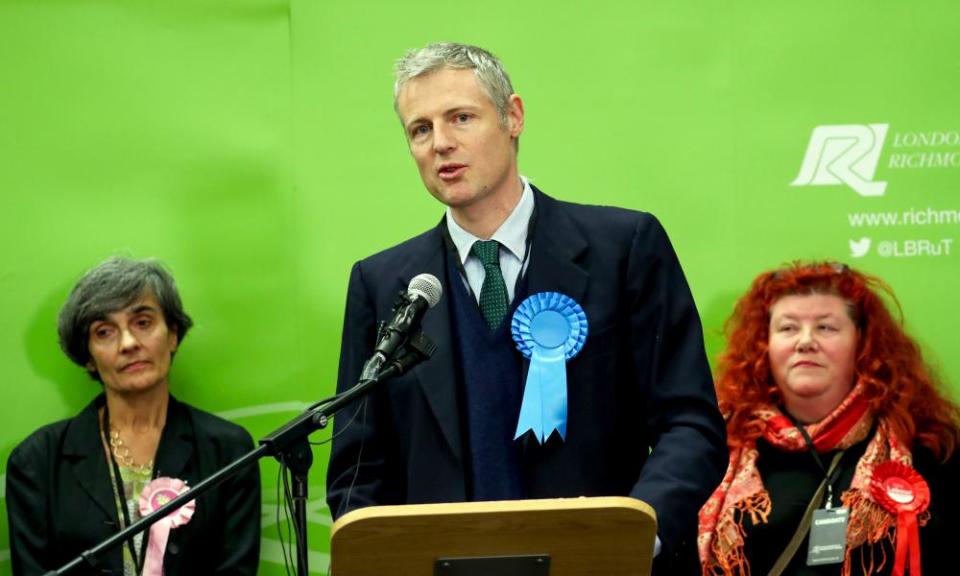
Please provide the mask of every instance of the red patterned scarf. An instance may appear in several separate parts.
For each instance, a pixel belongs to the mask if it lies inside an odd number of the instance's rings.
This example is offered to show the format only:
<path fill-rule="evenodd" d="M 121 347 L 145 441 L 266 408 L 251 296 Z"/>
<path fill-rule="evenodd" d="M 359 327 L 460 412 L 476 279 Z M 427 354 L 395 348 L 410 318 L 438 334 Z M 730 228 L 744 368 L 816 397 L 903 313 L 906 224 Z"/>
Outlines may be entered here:
<path fill-rule="evenodd" d="M 744 536 L 743 519 L 748 516 L 753 524 L 766 523 L 773 506 L 756 467 L 758 452 L 755 443 L 731 450 L 729 465 L 723 481 L 700 511 L 698 545 L 704 575 L 750 576 L 749 560 L 744 556 Z M 869 487 L 873 467 L 890 459 L 910 466 L 912 459 L 908 447 L 892 434 L 886 422 L 881 417 L 863 455 L 857 464 L 850 489 L 843 493 L 842 502 L 850 511 L 847 539 L 847 549 L 842 575 L 851 575 L 851 551 L 866 543 L 872 545 L 883 539 L 893 539 L 897 520 L 872 500 Z M 874 418 L 858 385 L 834 411 L 821 421 L 804 427 L 819 452 L 848 448 L 866 438 L 874 424 Z M 792 421 L 775 406 L 766 406 L 755 413 L 765 425 L 763 439 L 781 450 L 795 452 L 809 450 L 806 442 Z M 870 574 L 883 568 L 888 559 L 863 554 L 863 574 Z"/>

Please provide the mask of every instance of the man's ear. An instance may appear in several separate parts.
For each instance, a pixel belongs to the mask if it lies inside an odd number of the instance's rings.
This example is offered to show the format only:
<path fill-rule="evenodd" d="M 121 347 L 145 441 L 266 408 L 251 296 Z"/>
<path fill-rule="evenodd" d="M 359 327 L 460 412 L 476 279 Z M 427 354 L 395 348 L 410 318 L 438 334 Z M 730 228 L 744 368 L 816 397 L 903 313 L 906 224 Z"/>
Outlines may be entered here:
<path fill-rule="evenodd" d="M 523 131 L 524 125 L 524 106 L 522 100 L 518 94 L 513 94 L 508 98 L 509 107 L 507 113 L 507 127 L 512 138 L 517 139 Z"/>

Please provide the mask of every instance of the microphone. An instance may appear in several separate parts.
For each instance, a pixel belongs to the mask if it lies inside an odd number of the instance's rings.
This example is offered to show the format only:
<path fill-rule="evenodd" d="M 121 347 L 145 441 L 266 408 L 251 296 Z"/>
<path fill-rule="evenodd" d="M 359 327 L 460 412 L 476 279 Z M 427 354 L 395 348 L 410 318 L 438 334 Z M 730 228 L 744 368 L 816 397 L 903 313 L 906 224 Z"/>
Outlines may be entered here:
<path fill-rule="evenodd" d="M 397 351 L 418 329 L 425 311 L 438 303 L 442 296 L 442 285 L 436 277 L 426 272 L 416 276 L 411 280 L 405 293 L 401 292 L 393 309 L 393 317 L 387 322 L 381 322 L 378 331 L 378 340 L 373 354 L 364 365 L 360 378 L 362 382 L 376 377 L 385 363 L 393 357 Z"/>

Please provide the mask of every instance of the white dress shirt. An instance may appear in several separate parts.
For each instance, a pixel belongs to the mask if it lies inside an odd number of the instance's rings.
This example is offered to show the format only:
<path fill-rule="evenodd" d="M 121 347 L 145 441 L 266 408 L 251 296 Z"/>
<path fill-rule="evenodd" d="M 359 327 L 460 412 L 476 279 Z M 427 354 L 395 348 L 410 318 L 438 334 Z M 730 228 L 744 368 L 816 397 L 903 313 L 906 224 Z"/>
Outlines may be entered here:
<path fill-rule="evenodd" d="M 525 259 L 529 222 L 534 209 L 534 197 L 527 178 L 521 176 L 523 190 L 520 200 L 511 213 L 489 239 L 500 242 L 499 259 L 500 267 L 507 289 L 509 301 L 513 302 L 518 277 L 524 272 L 528 263 Z M 466 276 L 465 281 L 478 303 L 481 288 L 486 275 L 480 260 L 471 252 L 473 244 L 482 240 L 464 229 L 455 221 L 448 206 L 446 216 L 446 222 L 450 236 L 456 248 Z"/>

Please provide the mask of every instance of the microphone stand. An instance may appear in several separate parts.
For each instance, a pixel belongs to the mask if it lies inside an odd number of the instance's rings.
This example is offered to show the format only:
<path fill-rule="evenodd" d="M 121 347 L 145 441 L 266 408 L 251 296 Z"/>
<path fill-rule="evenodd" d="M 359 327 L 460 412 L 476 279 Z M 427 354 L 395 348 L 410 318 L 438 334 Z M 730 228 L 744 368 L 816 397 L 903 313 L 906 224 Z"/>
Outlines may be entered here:
<path fill-rule="evenodd" d="M 406 352 L 394 359 L 374 377 L 362 380 L 347 391 L 316 403 L 299 415 L 259 441 L 259 446 L 197 484 L 159 508 L 75 558 L 57 570 L 47 572 L 45 576 L 63 576 L 83 564 L 95 569 L 99 555 L 140 533 L 178 509 L 266 456 L 272 456 L 290 469 L 294 479 L 294 523 L 297 545 L 297 567 L 299 576 L 307 576 L 307 530 L 306 515 L 307 477 L 312 458 L 308 435 L 327 426 L 329 418 L 346 405 L 366 395 L 377 384 L 403 374 L 432 355 L 436 347 L 421 331 L 409 339 Z"/>

